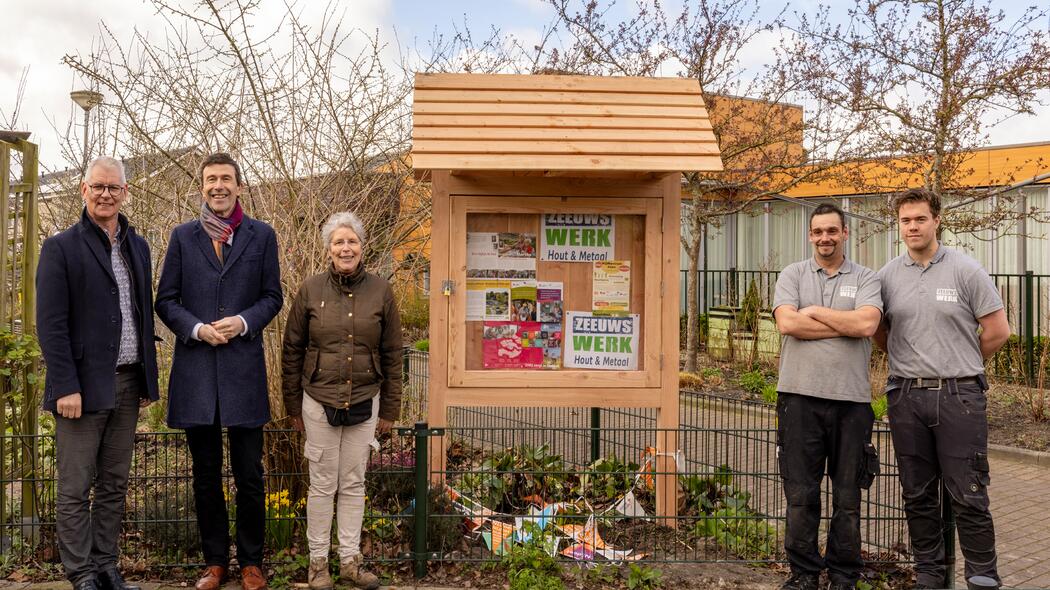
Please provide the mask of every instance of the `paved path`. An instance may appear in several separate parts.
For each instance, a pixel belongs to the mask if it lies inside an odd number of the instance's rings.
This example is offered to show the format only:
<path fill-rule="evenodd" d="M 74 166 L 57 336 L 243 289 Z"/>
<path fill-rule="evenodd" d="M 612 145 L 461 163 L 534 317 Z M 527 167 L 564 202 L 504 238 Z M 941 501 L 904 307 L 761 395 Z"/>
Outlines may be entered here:
<path fill-rule="evenodd" d="M 1007 588 L 1050 588 L 1050 468 L 1007 458 L 993 456 L 990 460 L 992 482 L 990 488 L 991 506 L 996 529 L 1000 574 Z M 957 556 L 959 573 L 957 587 L 966 588 L 962 578 L 963 559 L 960 551 Z"/>

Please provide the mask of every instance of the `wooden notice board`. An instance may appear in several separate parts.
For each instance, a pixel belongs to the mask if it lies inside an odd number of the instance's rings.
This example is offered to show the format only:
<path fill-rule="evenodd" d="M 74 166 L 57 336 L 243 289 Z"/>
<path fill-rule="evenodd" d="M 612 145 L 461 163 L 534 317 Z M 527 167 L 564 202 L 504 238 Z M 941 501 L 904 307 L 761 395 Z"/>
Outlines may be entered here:
<path fill-rule="evenodd" d="M 691 80 L 562 76 L 435 75 L 416 76 L 413 163 L 418 175 L 431 181 L 433 218 L 431 255 L 429 425 L 445 426 L 449 406 L 640 407 L 657 408 L 657 512 L 663 516 L 675 513 L 674 455 L 677 445 L 678 411 L 680 198 L 682 171 L 721 169 L 720 158 L 697 82 Z M 591 260 L 556 260 L 537 251 L 533 262 L 505 261 L 512 266 L 480 267 L 478 246 L 490 238 L 501 254 L 506 235 L 508 256 L 527 258 L 534 248 L 539 251 L 545 215 L 598 216 L 612 220 L 615 229 L 603 251 L 631 276 L 629 282 L 609 282 L 616 269 L 599 277 Z M 504 312 L 514 288 L 504 295 L 504 278 L 561 285 L 561 365 L 509 365 L 494 364 L 494 351 L 516 356 L 523 342 L 531 360 L 538 342 L 550 344 L 552 332 L 525 321 L 530 307 L 515 299 L 506 322 L 491 320 Z M 569 313 L 584 315 L 573 327 L 621 325 L 632 330 L 630 337 L 604 337 L 598 346 L 605 367 L 567 367 Z M 630 323 L 593 323 L 595 311 L 616 311 L 615 318 L 630 318 Z M 506 351 L 494 350 L 494 337 L 516 329 Z M 495 286 L 480 299 L 476 279 L 492 277 Z"/>

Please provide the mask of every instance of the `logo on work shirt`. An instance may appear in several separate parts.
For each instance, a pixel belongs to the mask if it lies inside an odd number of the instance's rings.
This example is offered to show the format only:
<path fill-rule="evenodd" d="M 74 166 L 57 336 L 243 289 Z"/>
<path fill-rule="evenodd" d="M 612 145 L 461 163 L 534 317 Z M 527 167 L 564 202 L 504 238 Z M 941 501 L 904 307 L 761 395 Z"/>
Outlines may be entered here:
<path fill-rule="evenodd" d="M 840 288 L 839 296 L 841 297 L 856 298 L 857 288 L 856 286 L 843 285 Z"/>
<path fill-rule="evenodd" d="M 957 290 L 953 288 L 938 288 L 936 291 L 936 301 L 943 302 L 958 302 L 958 297 Z"/>

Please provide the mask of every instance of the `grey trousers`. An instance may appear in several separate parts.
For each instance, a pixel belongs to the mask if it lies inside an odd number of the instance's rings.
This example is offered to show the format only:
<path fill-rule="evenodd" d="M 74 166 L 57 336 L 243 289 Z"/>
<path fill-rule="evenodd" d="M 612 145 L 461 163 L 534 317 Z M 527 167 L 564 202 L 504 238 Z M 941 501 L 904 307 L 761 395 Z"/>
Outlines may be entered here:
<path fill-rule="evenodd" d="M 56 510 L 56 525 L 60 554 L 67 578 L 75 585 L 96 576 L 98 571 L 117 564 L 119 542 L 140 400 L 144 385 L 142 372 L 117 373 L 115 406 L 113 410 L 85 413 L 78 419 L 69 419 L 56 415 L 56 439 L 58 476 Z"/>

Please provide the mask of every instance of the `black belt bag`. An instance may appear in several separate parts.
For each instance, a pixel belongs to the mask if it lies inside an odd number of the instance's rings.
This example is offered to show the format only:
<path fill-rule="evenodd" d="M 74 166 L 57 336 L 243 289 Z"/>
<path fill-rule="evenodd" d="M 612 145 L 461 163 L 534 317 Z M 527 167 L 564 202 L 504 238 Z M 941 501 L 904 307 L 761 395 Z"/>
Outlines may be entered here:
<path fill-rule="evenodd" d="M 346 408 L 334 408 L 323 405 L 328 423 L 332 426 L 353 426 L 367 421 L 372 417 L 373 401 L 373 397 L 358 403 L 353 404 Z"/>

